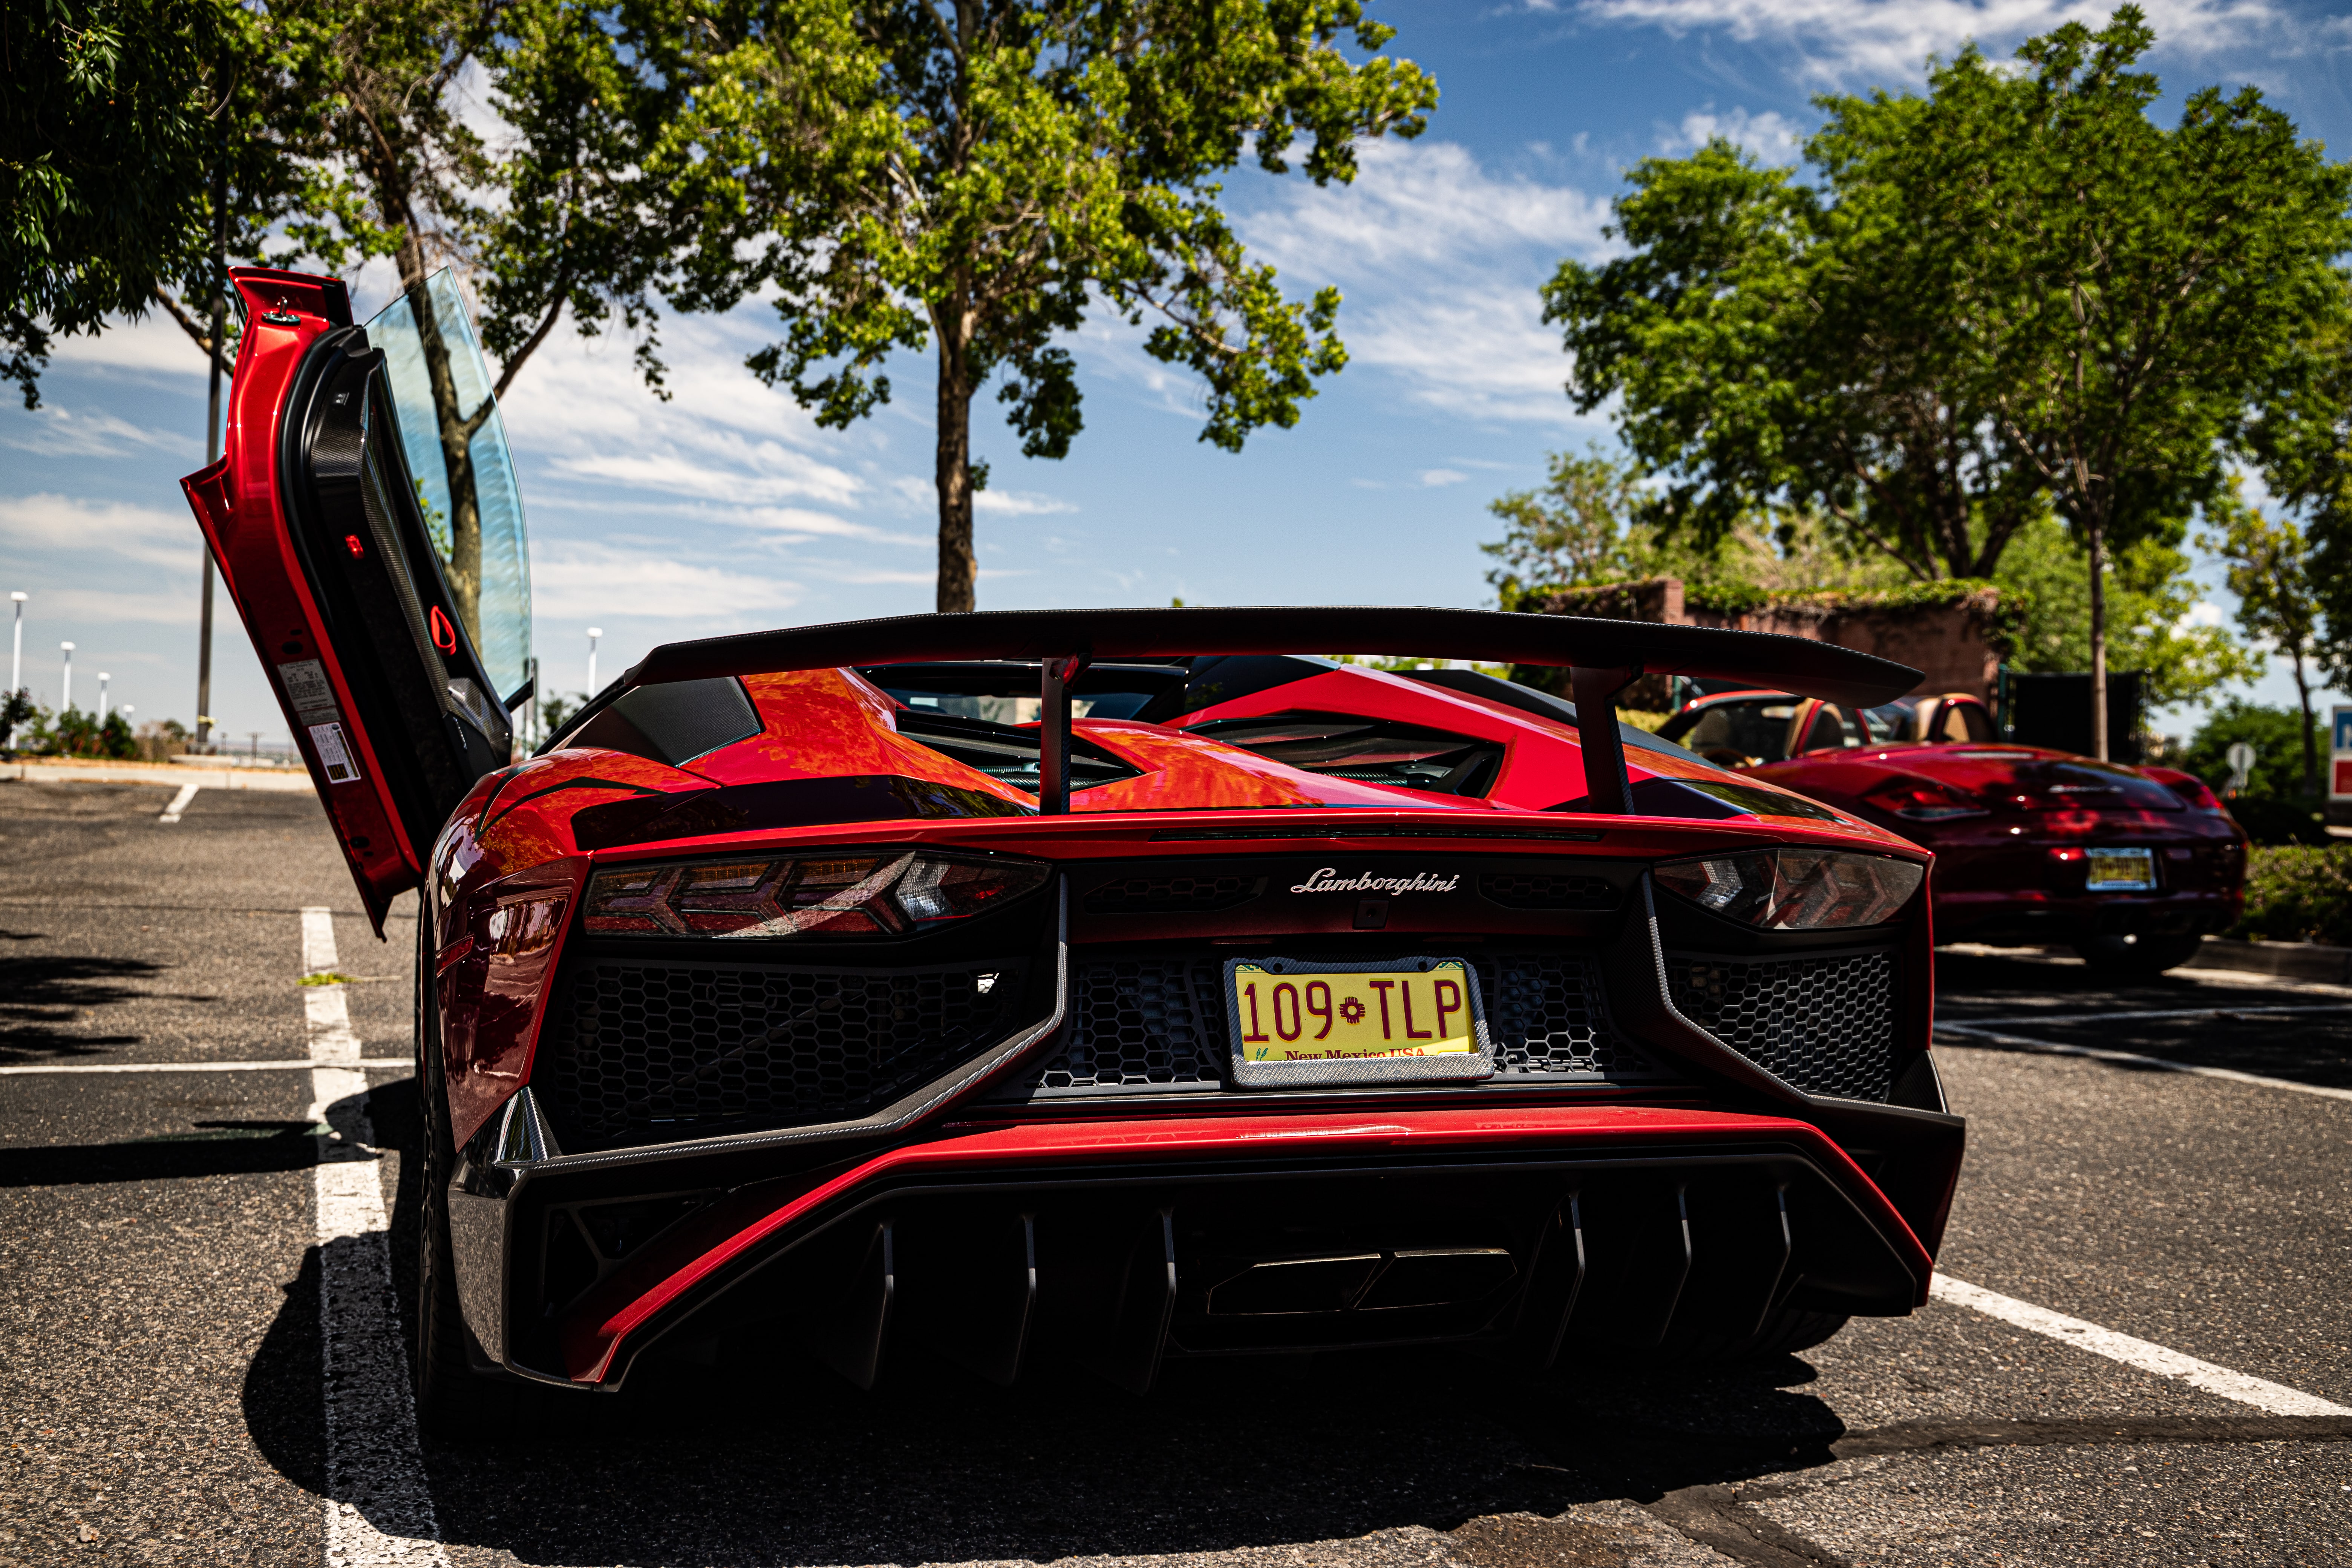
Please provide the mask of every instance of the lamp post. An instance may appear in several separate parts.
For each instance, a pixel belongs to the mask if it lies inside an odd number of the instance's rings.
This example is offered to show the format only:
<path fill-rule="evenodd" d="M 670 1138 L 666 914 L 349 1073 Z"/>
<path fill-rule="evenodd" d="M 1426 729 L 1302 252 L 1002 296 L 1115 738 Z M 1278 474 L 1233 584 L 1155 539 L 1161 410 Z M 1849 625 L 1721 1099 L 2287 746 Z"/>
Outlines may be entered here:
<path fill-rule="evenodd" d="M 102 728 L 105 722 L 110 704 L 109 693 L 110 676 L 109 672 L 100 671 L 98 677 L 100 684 L 97 713 L 97 722 Z"/>
<path fill-rule="evenodd" d="M 603 634 L 601 627 L 587 627 L 588 646 L 587 672 L 587 694 L 592 700 L 599 689 L 597 679 L 597 644 Z"/>
<path fill-rule="evenodd" d="M 22 689 L 21 670 L 24 605 L 29 596 L 26 593 L 19 591 L 11 593 L 14 609 L 14 630 L 10 694 Z"/>
<path fill-rule="evenodd" d="M 63 668 L 61 700 L 59 712 L 61 716 L 72 709 L 70 689 L 71 684 L 71 656 L 76 645 L 70 641 L 65 641 L 60 644 L 63 658 Z"/>

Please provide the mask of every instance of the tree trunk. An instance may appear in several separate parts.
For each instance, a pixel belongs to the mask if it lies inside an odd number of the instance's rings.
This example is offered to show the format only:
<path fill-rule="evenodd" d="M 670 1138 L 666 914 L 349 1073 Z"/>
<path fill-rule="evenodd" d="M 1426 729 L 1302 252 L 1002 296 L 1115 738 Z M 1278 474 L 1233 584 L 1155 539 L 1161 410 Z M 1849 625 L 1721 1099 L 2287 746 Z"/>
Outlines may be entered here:
<path fill-rule="evenodd" d="M 2304 763 L 2304 794 L 2315 798 L 2320 792 L 2320 772 L 2309 687 L 2302 655 L 2299 651 L 2291 656 L 2291 664 L 2301 712 Z"/>
<path fill-rule="evenodd" d="M 481 537 L 479 508 L 470 449 L 471 438 L 480 423 L 478 408 L 470 416 L 459 407 L 452 359 L 426 284 L 422 247 L 411 233 L 404 237 L 400 253 L 404 291 L 417 327 L 426 367 L 450 497 L 450 555 L 445 572 L 461 619 L 475 646 L 480 647 Z"/>
<path fill-rule="evenodd" d="M 976 605 L 973 541 L 973 501 L 970 446 L 970 405 L 973 393 L 969 359 L 971 324 L 968 313 L 954 302 L 940 307 L 937 319 L 940 351 L 937 404 L 936 484 L 939 508 L 939 556 L 936 609 L 942 613 L 972 611 Z"/>
<path fill-rule="evenodd" d="M 2092 672 L 2092 725 L 2094 732 L 2094 756 L 2100 761 L 2110 761 L 2107 721 L 2106 643 L 2105 639 L 2104 576 L 2105 545 L 2103 524 L 2094 521 L 2088 531 L 2090 588 L 2090 639 Z"/>

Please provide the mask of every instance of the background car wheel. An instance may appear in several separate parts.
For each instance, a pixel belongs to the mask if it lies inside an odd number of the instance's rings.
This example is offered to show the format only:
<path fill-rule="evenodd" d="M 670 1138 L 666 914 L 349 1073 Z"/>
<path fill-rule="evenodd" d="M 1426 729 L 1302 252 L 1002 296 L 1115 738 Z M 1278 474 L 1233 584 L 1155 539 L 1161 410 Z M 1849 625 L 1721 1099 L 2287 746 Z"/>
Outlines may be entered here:
<path fill-rule="evenodd" d="M 2076 952 L 2094 969 L 2121 974 L 2155 974 L 2185 963 L 2201 949 L 2200 936 L 2131 936 L 2102 935 L 2086 938 L 2074 943 Z"/>

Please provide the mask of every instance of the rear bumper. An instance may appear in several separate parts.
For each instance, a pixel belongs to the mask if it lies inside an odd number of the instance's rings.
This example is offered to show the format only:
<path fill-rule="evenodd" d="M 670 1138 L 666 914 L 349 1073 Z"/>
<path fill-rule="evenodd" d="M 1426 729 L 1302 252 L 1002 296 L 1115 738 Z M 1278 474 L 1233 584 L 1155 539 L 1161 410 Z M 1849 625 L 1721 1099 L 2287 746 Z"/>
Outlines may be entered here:
<path fill-rule="evenodd" d="M 1937 892 L 1934 903 L 1935 931 L 1939 942 L 2069 942 L 2097 935 L 2187 936 L 2222 932 L 2237 923 L 2242 910 L 2242 891 L 2190 891 L 2146 894 L 2058 895 L 2032 889 L 1987 892 Z"/>
<path fill-rule="evenodd" d="M 927 1138 L 813 1171 L 758 1173 L 672 1161 L 653 1168 L 559 1159 L 461 1168 L 449 1194 L 461 1298 L 486 1359 L 541 1381 L 611 1389 L 654 1342 L 723 1344 L 740 1329 L 801 1344 L 863 1384 L 895 1343 L 919 1342 L 1003 1382 L 1042 1357 L 1081 1359 L 1125 1386 L 1147 1388 L 1164 1358 L 1402 1343 L 1483 1342 L 1540 1366 L 1564 1343 L 1693 1350 L 1744 1339 L 1780 1308 L 1894 1316 L 1925 1301 L 1932 1260 L 1915 1232 L 1862 1167 L 1816 1125 L 1777 1116 L 1619 1104 L 946 1125 Z M 1957 1137 L 1934 1160 L 1947 1197 L 1959 1159 Z"/>

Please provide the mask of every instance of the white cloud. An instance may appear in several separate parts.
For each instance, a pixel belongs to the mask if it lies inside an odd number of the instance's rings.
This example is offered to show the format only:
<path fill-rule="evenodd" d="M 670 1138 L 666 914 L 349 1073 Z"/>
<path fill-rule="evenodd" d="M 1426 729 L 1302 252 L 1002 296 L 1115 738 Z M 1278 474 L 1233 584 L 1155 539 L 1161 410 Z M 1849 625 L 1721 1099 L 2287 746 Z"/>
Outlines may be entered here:
<path fill-rule="evenodd" d="M 535 541 L 530 558 L 535 616 L 546 619 L 593 621 L 652 618 L 683 622 L 715 632 L 747 625 L 775 626 L 803 595 L 796 584 L 748 573 L 739 564 L 698 563 L 659 548 L 635 548 L 607 541 Z"/>
<path fill-rule="evenodd" d="M 2019 42 L 2073 20 L 2102 27 L 2116 7 L 2112 0 L 1586 0 L 1576 5 L 1538 0 L 1536 9 L 1566 11 L 1603 22 L 1656 26 L 1677 37 L 1697 31 L 1719 32 L 1742 44 L 1777 47 L 1797 57 L 1800 76 L 1822 84 L 1843 84 L 1860 77 L 1918 80 L 1928 55 L 1948 58 L 1973 38 L 1990 55 L 2004 55 Z M 2263 37 L 2287 44 L 2290 17 L 2272 0 L 2146 0 L 2144 6 L 2163 48 L 2194 55 L 2243 47 Z"/>
<path fill-rule="evenodd" d="M 1032 492 L 992 490 L 978 491 L 973 498 L 974 510 L 981 513 L 1003 516 L 1024 516 L 1074 512 L 1078 510 L 1073 503 L 1055 498 Z"/>
<path fill-rule="evenodd" d="M 191 512 L 121 502 L 89 500 L 47 492 L 26 496 L 0 498 L 0 536 L 16 552 L 57 552 L 98 576 L 110 571 L 107 557 L 194 574 L 201 557 L 201 534 Z"/>
<path fill-rule="evenodd" d="M 1753 114 L 1740 107 L 1718 115 L 1711 107 L 1686 114 L 1676 131 L 1662 139 L 1662 150 L 1670 153 L 1685 153 L 1695 150 L 1719 136 L 1748 151 L 1764 163 L 1786 165 L 1797 163 L 1805 133 L 1796 122 L 1774 110 Z"/>
<path fill-rule="evenodd" d="M 913 546 L 926 546 L 933 542 L 917 535 L 895 533 L 824 513 L 796 508 L 760 508 L 730 515 L 729 520 L 761 531 L 788 537 L 833 537 Z"/>
<path fill-rule="evenodd" d="M 1589 258 L 1606 254 L 1607 199 L 1571 187 L 1489 173 L 1467 149 L 1453 143 L 1379 142 L 1361 149 L 1362 171 L 1352 186 L 1287 186 L 1284 199 L 1242 222 L 1250 247 L 1279 267 L 1295 290 L 1336 282 L 1350 300 L 1339 321 L 1355 374 L 1367 367 L 1398 377 L 1416 402 L 1468 417 L 1577 424 L 1562 390 L 1570 367 L 1556 333 L 1541 322 L 1539 289 L 1567 255 Z"/>
<path fill-rule="evenodd" d="M 132 592 L 118 589 L 54 589 L 36 592 L 27 607 L 50 626 L 101 628 L 73 632 L 80 662 L 89 666 L 98 640 L 110 635 L 102 628 L 122 623 L 184 626 L 193 632 L 200 621 L 194 565 L 196 556 L 189 554 L 188 586 L 176 591 Z M 226 623 L 216 621 L 215 637 L 238 636 L 232 611 L 223 606 L 215 611 L 230 617 Z M 108 656 L 110 663 L 140 662 L 133 654 L 118 653 Z"/>
<path fill-rule="evenodd" d="M 203 444 L 184 434 L 137 425 L 99 409 L 72 410 L 50 403 L 28 415 L 36 423 L 31 430 L 16 434 L 0 434 L 0 443 L 43 457 L 117 457 L 143 447 L 173 455 L 195 465 L 202 462 Z"/>
<path fill-rule="evenodd" d="M 183 329 L 157 309 L 138 319 L 109 318 L 103 331 L 59 338 L 52 341 L 50 356 L 52 368 L 75 367 L 138 372 L 172 377 L 203 378 L 209 374 L 210 361 Z"/>
<path fill-rule="evenodd" d="M 1440 468 L 1423 471 L 1419 477 L 1421 485 L 1427 488 L 1437 488 L 1464 482 L 1467 476 L 1454 469 Z"/>
<path fill-rule="evenodd" d="M 1422 262 L 1462 263 L 1500 247 L 1533 246 L 1548 253 L 1595 248 L 1608 216 L 1607 200 L 1568 187 L 1487 174 L 1469 150 L 1456 143 L 1383 141 L 1360 148 L 1361 171 L 1351 185 L 1290 184 L 1286 210 L 1250 220 L 1248 240 L 1304 282 L 1315 276 Z"/>
<path fill-rule="evenodd" d="M 2181 626 L 2189 627 L 2222 626 L 2228 624 L 2229 617 L 2218 605 L 2207 600 L 2200 600 L 2191 606 L 2182 619 Z"/>

